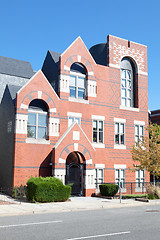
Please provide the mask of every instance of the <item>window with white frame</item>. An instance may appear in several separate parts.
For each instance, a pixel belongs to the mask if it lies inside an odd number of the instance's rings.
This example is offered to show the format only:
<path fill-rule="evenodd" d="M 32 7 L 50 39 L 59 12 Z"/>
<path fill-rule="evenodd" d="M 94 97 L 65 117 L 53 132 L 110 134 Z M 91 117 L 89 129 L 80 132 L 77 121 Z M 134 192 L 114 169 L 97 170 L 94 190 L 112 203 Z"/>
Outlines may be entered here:
<path fill-rule="evenodd" d="M 145 171 L 143 170 L 136 170 L 136 187 L 138 188 L 139 187 L 143 187 L 145 182 Z"/>
<path fill-rule="evenodd" d="M 115 183 L 119 185 L 121 182 L 122 186 L 123 187 L 124 187 L 125 179 L 125 169 L 115 169 Z"/>
<path fill-rule="evenodd" d="M 135 67 L 133 62 L 130 58 L 124 57 L 121 62 L 121 106 L 128 107 L 137 107 L 136 104 L 137 106 L 136 100 L 137 102 L 136 94 L 137 94 L 136 90 L 136 86 L 135 82 L 136 80 Z"/>
<path fill-rule="evenodd" d="M 68 119 L 68 128 L 73 122 L 77 122 L 78 125 L 82 124 L 81 123 L 81 118 L 77 117 L 71 117 L 71 115 Z"/>
<path fill-rule="evenodd" d="M 103 143 L 103 121 L 99 120 L 93 120 L 93 143 Z"/>
<path fill-rule="evenodd" d="M 69 86 L 70 93 L 70 97 L 75 98 L 81 99 L 85 99 L 86 97 L 86 76 L 84 74 L 76 73 L 71 73 L 70 77 Z"/>
<path fill-rule="evenodd" d="M 139 141 L 143 141 L 144 137 L 144 126 L 142 125 L 135 125 L 135 142 L 138 143 Z"/>
<path fill-rule="evenodd" d="M 120 123 L 116 122 L 115 125 L 115 144 L 122 145 L 126 144 L 125 143 L 125 124 L 124 123 Z"/>
<path fill-rule="evenodd" d="M 95 177 L 95 181 L 96 185 L 99 184 L 103 183 L 104 181 L 104 176 L 103 169 L 98 168 L 94 170 L 96 171 L 96 173 Z"/>
<path fill-rule="evenodd" d="M 131 83 L 131 71 L 123 69 L 121 69 L 121 102 L 122 106 L 126 106 L 131 107 L 131 92 L 132 88 Z"/>
<path fill-rule="evenodd" d="M 46 104 L 42 100 L 36 99 L 32 101 L 29 106 L 28 113 L 27 131 L 27 136 L 28 138 L 41 139 L 47 139 L 48 123 L 48 110 Z"/>

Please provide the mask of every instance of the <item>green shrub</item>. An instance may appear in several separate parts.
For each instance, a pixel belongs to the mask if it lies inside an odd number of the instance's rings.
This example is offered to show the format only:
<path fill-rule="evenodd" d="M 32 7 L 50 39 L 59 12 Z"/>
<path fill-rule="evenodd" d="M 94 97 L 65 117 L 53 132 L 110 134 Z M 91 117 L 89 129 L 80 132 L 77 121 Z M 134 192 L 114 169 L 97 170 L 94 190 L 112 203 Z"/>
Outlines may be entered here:
<path fill-rule="evenodd" d="M 159 198 L 155 195 L 153 194 L 149 194 L 148 193 L 147 198 L 151 200 L 157 199 Z"/>
<path fill-rule="evenodd" d="M 146 194 L 125 194 L 127 195 L 123 195 L 122 198 L 125 199 L 138 198 L 142 198 L 146 197 Z"/>
<path fill-rule="evenodd" d="M 67 200 L 70 196 L 71 192 L 71 188 L 72 187 L 63 185 L 63 183 L 59 179 L 52 177 L 45 177 L 47 178 L 39 177 L 31 177 L 27 182 L 27 198 L 29 201 L 46 202 L 54 202 L 63 201 Z"/>
<path fill-rule="evenodd" d="M 114 184 L 102 184 L 98 187 L 100 188 L 100 192 L 102 196 L 114 196 L 118 191 L 118 185 Z"/>
<path fill-rule="evenodd" d="M 148 195 L 146 196 L 150 199 L 159 199 L 160 197 L 160 187 L 158 186 L 149 185 L 149 187 L 148 185 L 146 190 Z"/>

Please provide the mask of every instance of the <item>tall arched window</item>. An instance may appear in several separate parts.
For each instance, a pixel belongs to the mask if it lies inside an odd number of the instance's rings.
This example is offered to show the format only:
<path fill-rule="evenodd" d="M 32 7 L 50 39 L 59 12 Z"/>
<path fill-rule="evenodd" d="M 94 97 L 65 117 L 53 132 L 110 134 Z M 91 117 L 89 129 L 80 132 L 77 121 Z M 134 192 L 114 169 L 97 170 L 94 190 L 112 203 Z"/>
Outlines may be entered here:
<path fill-rule="evenodd" d="M 27 131 L 27 136 L 28 138 L 41 139 L 47 139 L 47 135 L 48 119 L 48 109 L 47 105 L 44 101 L 39 99 L 32 100 L 29 106 L 28 113 Z"/>
<path fill-rule="evenodd" d="M 136 104 L 136 91 L 135 84 L 136 86 L 136 81 L 135 76 L 136 78 L 135 68 L 133 62 L 128 58 L 126 57 L 122 59 L 121 64 L 121 105 L 127 107 L 137 107 Z"/>
<path fill-rule="evenodd" d="M 86 71 L 84 67 L 81 64 L 77 63 L 73 63 L 70 70 L 70 80 L 69 85 L 70 93 L 70 97 L 75 98 L 81 99 L 85 99 L 86 97 Z"/>

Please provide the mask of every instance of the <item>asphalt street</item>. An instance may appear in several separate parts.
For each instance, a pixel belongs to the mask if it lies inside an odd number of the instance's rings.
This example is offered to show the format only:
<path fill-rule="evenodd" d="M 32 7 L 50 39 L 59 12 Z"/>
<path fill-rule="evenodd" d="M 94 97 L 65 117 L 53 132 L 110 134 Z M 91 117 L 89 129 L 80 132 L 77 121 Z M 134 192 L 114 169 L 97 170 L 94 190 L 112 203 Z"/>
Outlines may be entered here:
<path fill-rule="evenodd" d="M 105 239 L 110 240 L 143 240 L 149 240 L 160 239 L 160 205 L 149 206 L 133 207 L 105 209 L 88 211 L 65 212 L 61 213 L 38 214 L 14 216 L 0 217 L 0 240 L 47 240 L 73 240 L 94 239 L 101 240 Z"/>

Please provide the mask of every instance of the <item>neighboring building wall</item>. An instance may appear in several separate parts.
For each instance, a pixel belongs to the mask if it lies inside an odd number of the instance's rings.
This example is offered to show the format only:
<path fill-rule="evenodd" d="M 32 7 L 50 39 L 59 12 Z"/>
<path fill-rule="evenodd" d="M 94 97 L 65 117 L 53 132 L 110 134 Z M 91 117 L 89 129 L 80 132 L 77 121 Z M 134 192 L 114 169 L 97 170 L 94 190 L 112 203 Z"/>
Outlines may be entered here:
<path fill-rule="evenodd" d="M 151 111 L 150 114 L 150 119 L 152 123 L 156 123 L 156 124 L 160 125 L 160 110 L 153 110 L 155 111 Z"/>
<path fill-rule="evenodd" d="M 9 190 L 7 189 L 12 187 L 13 173 L 13 169 L 14 165 L 13 161 L 14 155 L 14 140 L 15 112 L 15 108 L 12 101 L 8 88 L 6 88 L 0 107 L 0 120 L 1 118 L 0 127 L 0 161 L 0 187 L 2 187 L 7 191 Z"/>

